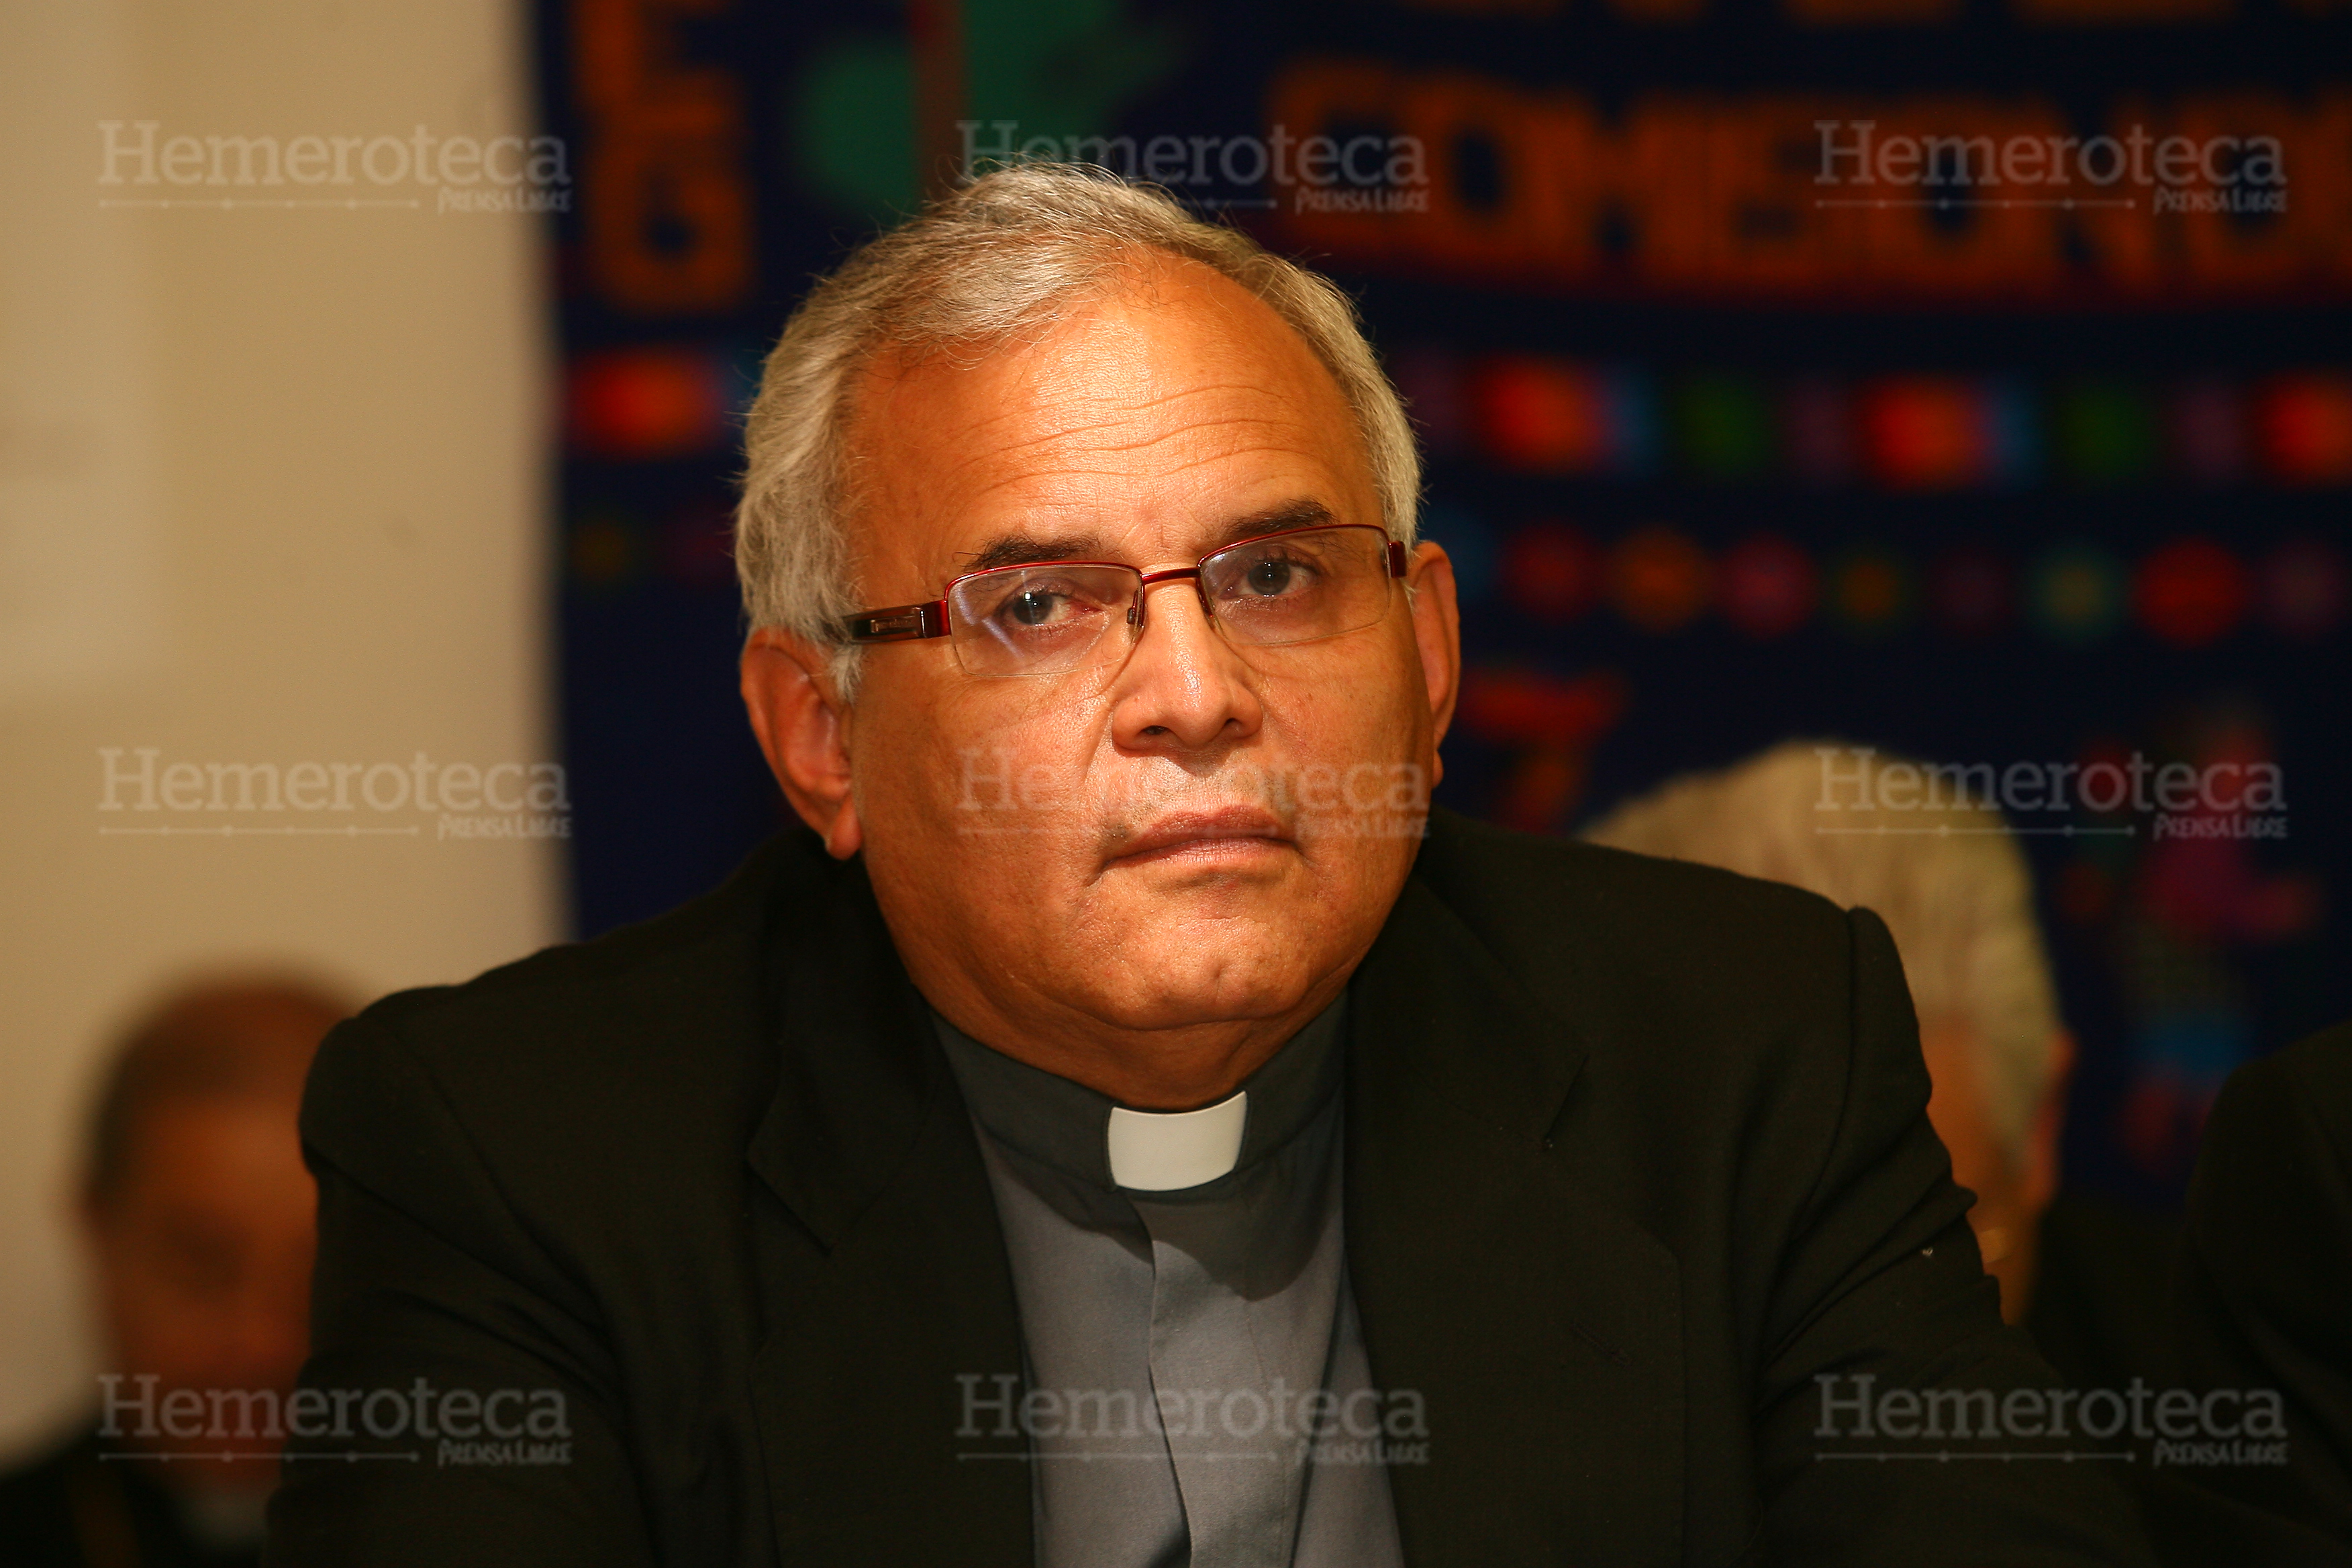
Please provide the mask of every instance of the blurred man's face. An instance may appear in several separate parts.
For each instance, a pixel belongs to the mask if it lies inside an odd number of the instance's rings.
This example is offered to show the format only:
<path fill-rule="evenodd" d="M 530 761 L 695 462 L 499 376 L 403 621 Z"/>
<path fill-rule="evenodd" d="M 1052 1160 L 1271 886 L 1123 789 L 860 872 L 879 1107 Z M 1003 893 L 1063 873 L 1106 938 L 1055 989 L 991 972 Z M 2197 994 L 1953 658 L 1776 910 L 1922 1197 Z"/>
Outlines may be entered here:
<path fill-rule="evenodd" d="M 1149 587 L 1146 626 L 1126 658 L 1055 677 L 975 678 L 944 640 L 872 647 L 847 734 L 856 825 L 877 894 L 914 979 L 935 1005 L 975 1036 L 1094 1077 L 1056 1046 L 1112 1031 L 1192 1031 L 1233 1025 L 1228 1042 L 1290 1030 L 1334 996 L 1379 930 L 1411 867 L 1451 695 L 1455 655 L 1451 579 L 1441 552 L 1424 545 L 1411 567 L 1418 602 L 1392 583 L 1376 625 L 1304 646 L 1242 647 L 1219 636 L 1185 580 Z M 1080 308 L 1042 342 L 968 363 L 878 370 L 866 382 L 852 438 L 862 489 L 853 522 L 863 604 L 882 606 L 930 599 L 981 558 L 1098 559 L 1154 570 L 1181 567 L 1234 541 L 1304 521 L 1379 524 L 1381 514 L 1353 417 L 1329 374 L 1267 306 L 1205 268 L 1171 261 L 1118 297 Z"/>
<path fill-rule="evenodd" d="M 117 1394 L 134 1398 L 142 1373 L 157 1378 L 158 1402 L 173 1389 L 275 1391 L 281 1401 L 291 1390 L 306 1351 L 309 1284 L 315 1237 L 315 1188 L 299 1153 L 294 1096 L 269 1095 L 172 1100 L 150 1109 L 133 1126 L 129 1165 L 114 1193 L 93 1205 L 87 1216 L 113 1370 L 124 1376 Z M 149 1437 L 136 1446 L 162 1451 L 272 1455 L 275 1442 L 234 1435 L 236 1405 L 229 1405 L 229 1432 L 212 1431 L 209 1405 L 198 1437 Z M 202 1467 L 206 1485 L 264 1487 L 276 1479 L 274 1462 L 243 1459 Z M 117 1420 L 128 1431 L 139 1417 L 124 1413 Z"/>

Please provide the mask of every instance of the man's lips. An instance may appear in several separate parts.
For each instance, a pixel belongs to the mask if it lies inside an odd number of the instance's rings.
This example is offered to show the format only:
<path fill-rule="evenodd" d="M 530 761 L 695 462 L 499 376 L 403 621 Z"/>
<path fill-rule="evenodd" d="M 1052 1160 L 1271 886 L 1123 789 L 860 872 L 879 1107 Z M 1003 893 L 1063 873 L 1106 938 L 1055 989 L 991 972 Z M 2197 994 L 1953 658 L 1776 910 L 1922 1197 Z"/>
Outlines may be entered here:
<path fill-rule="evenodd" d="M 1129 865 L 1180 857 L 1244 857 L 1288 843 L 1288 836 L 1280 819 L 1262 807 L 1234 806 L 1211 811 L 1192 811 L 1171 814 L 1159 819 L 1129 838 L 1116 842 L 1107 860 L 1113 865 Z"/>

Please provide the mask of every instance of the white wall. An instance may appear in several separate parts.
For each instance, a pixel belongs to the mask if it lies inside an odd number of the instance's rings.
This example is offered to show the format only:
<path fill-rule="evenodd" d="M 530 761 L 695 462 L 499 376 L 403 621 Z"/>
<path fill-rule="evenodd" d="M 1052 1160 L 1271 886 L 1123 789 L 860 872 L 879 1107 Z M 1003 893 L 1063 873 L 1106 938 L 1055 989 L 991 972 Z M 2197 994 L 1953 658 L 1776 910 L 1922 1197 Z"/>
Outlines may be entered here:
<path fill-rule="evenodd" d="M 440 209 L 436 189 L 391 174 L 389 152 L 341 185 L 141 184 L 135 158 L 108 167 L 100 121 L 158 121 L 158 136 L 471 136 L 527 130 L 530 105 L 522 8 L 482 0 L 20 0 L 0 10 L 0 1451 L 89 1401 L 89 1352 L 61 1207 L 75 1132 L 98 1054 L 128 1013 L 174 974 L 230 961 L 295 962 L 366 993 L 462 977 L 551 940 L 559 922 L 558 842 L 443 838 L 436 812 L 370 806 L 352 773 L 350 809 L 221 810 L 140 809 L 142 789 L 119 783 L 110 813 L 100 749 L 155 747 L 159 763 L 354 765 L 551 761 L 544 587 L 542 219 Z M 245 205 L 331 197 L 393 205 Z M 230 208 L 102 203 L 233 200 Z M 362 836 L 249 829 L 380 828 Z"/>

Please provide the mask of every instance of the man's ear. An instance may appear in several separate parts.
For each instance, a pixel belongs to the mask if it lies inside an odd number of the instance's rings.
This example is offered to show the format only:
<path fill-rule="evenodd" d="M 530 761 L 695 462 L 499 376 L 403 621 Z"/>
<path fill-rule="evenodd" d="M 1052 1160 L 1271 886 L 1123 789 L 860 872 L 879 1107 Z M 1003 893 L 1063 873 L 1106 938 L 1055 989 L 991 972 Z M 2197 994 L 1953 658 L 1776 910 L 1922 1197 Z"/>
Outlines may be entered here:
<path fill-rule="evenodd" d="M 1408 570 L 1407 582 L 1412 590 L 1411 611 L 1433 722 L 1433 747 L 1443 741 L 1449 728 L 1459 693 L 1460 668 L 1459 616 L 1455 583 L 1450 560 L 1441 546 L 1427 541 L 1419 543 Z"/>
<path fill-rule="evenodd" d="M 740 691 L 759 743 L 784 795 L 803 820 L 823 837 L 830 854 L 846 859 L 862 847 L 862 828 L 856 813 L 849 751 L 851 710 L 835 694 L 829 671 L 830 651 L 778 628 L 754 630 L 744 649 L 740 663 Z"/>

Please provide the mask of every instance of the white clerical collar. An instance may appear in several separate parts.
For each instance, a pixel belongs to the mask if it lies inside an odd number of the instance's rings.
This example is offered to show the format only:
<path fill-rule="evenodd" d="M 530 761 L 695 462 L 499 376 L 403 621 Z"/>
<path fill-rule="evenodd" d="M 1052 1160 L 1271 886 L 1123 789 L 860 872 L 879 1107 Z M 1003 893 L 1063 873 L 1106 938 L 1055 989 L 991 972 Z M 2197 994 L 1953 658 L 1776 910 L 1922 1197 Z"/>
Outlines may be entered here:
<path fill-rule="evenodd" d="M 1218 1104 L 1186 1112 L 1157 1113 L 1114 1106 L 1109 1110 L 1107 1132 L 1108 1164 L 1115 1185 L 1140 1192 L 1168 1192 L 1194 1187 L 1227 1175 L 1239 1162 L 1247 1118 L 1248 1092 L 1242 1089 Z"/>
<path fill-rule="evenodd" d="M 983 1131 L 1008 1148 L 1091 1186 L 1145 1194 L 1180 1193 L 1237 1174 L 1291 1143 L 1338 1092 L 1342 1071 L 1343 997 L 1316 1017 L 1224 1100 L 1196 1111 L 1164 1113 L 1129 1110 L 1092 1089 L 1020 1061 L 972 1039 L 934 1013 L 935 1031 L 969 1109 Z"/>

